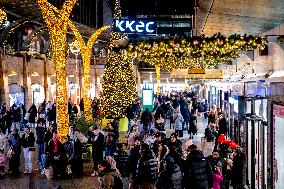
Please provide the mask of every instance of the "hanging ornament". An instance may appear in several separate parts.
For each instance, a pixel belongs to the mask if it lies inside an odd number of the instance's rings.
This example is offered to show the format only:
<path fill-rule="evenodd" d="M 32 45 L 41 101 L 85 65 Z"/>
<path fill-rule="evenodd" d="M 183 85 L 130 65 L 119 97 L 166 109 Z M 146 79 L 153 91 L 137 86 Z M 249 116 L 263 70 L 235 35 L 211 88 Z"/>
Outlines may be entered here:
<path fill-rule="evenodd" d="M 6 12 L 2 9 L 0 7 L 0 24 L 2 24 L 6 22 L 7 20 L 7 16 Z"/>

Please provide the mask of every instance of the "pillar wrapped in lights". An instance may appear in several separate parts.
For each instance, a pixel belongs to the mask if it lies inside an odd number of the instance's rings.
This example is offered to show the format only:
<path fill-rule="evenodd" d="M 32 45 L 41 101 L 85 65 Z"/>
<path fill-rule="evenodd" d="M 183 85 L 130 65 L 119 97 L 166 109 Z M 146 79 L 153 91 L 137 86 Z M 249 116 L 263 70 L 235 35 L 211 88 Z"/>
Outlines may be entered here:
<path fill-rule="evenodd" d="M 69 132 L 69 127 L 67 105 L 67 98 L 66 75 L 66 57 L 67 49 L 66 42 L 67 22 L 71 12 L 77 0 L 66 0 L 63 5 L 56 17 L 53 11 L 53 6 L 45 0 L 37 0 L 38 5 L 40 6 L 43 17 L 48 27 L 48 31 L 51 39 L 52 59 L 55 64 L 56 68 L 56 102 L 57 122 L 59 141 L 64 142 Z"/>
<path fill-rule="evenodd" d="M 155 66 L 156 70 L 156 74 L 157 86 L 157 93 L 160 94 L 160 66 L 158 65 Z"/>
<path fill-rule="evenodd" d="M 6 22 L 7 18 L 7 16 L 6 12 L 2 9 L 0 7 L 0 24 L 4 24 L 2 23 Z"/>
<path fill-rule="evenodd" d="M 110 26 L 104 26 L 97 30 L 89 39 L 86 46 L 82 38 L 82 37 L 79 32 L 75 25 L 69 20 L 68 23 L 69 26 L 73 32 L 75 36 L 82 55 L 84 72 L 83 75 L 83 88 L 84 108 L 85 112 L 84 113 L 86 121 L 90 122 L 92 119 L 92 113 L 90 95 L 90 63 L 92 52 L 92 48 L 99 35 L 105 31 L 106 30 L 110 28 Z"/>

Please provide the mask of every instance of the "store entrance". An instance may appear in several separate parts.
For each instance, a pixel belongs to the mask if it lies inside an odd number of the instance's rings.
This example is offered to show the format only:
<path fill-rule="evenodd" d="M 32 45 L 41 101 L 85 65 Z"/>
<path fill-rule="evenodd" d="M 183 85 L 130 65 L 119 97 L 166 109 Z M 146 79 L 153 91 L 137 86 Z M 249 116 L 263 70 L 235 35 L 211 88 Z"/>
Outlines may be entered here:
<path fill-rule="evenodd" d="M 25 96 L 24 89 L 23 87 L 17 84 L 10 84 L 9 87 L 9 102 L 10 108 L 14 103 L 15 105 L 24 104 L 25 100 Z"/>

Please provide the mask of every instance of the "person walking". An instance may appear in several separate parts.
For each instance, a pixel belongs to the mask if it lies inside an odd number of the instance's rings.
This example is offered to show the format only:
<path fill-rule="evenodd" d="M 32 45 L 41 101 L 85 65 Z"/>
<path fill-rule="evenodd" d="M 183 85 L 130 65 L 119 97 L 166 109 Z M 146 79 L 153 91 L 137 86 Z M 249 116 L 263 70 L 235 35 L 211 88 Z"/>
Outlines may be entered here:
<path fill-rule="evenodd" d="M 154 189 L 157 178 L 157 162 L 153 152 L 151 151 L 150 146 L 144 143 L 144 144 L 141 145 L 141 157 L 138 162 L 137 171 L 137 175 L 136 177 L 140 186 L 140 189 Z"/>
<path fill-rule="evenodd" d="M 31 132 L 29 127 L 26 127 L 24 130 L 24 134 L 22 136 L 21 141 L 23 148 L 24 159 L 25 165 L 25 169 L 24 173 L 32 173 L 33 167 L 33 162 L 32 162 L 35 149 L 34 144 L 35 144 L 35 140 L 34 133 Z"/>
<path fill-rule="evenodd" d="M 33 103 L 32 105 L 28 111 L 29 115 L 29 121 L 30 127 L 32 127 L 33 128 L 35 124 L 35 119 L 37 116 L 37 110 L 35 105 Z"/>
<path fill-rule="evenodd" d="M 174 118 L 174 125 L 175 133 L 179 134 L 178 135 L 178 137 L 183 137 L 183 124 L 184 120 L 182 115 L 179 109 L 176 110 L 173 120 Z"/>
<path fill-rule="evenodd" d="M 233 165 L 231 171 L 232 173 L 231 184 L 233 187 L 233 189 L 244 189 L 245 183 L 245 174 L 246 168 L 245 170 L 246 159 L 244 153 L 243 153 L 241 148 L 235 148 L 233 154 Z"/>
<path fill-rule="evenodd" d="M 196 145 L 193 144 L 189 146 L 189 148 L 190 152 L 185 161 L 184 170 L 184 184 L 186 189 L 188 189 L 192 186 L 194 186 L 194 189 L 205 189 L 212 188 L 213 186 L 213 175 L 212 170 L 208 162 L 204 157 L 202 152 L 198 150 Z"/>
<path fill-rule="evenodd" d="M 19 176 L 20 174 L 19 170 L 20 164 L 20 152 L 21 154 L 20 136 L 17 129 L 14 129 L 12 133 L 8 139 L 8 144 L 9 142 L 10 147 L 12 150 L 11 157 L 9 159 L 9 169 L 12 173 L 12 176 L 15 177 Z"/>
<path fill-rule="evenodd" d="M 36 134 L 37 138 L 36 142 L 38 147 L 38 160 L 40 168 L 40 169 L 43 173 L 44 169 L 44 163 L 42 161 L 42 156 L 44 153 L 45 134 L 46 130 L 43 126 L 43 123 L 42 122 L 38 120 L 37 126 L 36 129 Z"/>

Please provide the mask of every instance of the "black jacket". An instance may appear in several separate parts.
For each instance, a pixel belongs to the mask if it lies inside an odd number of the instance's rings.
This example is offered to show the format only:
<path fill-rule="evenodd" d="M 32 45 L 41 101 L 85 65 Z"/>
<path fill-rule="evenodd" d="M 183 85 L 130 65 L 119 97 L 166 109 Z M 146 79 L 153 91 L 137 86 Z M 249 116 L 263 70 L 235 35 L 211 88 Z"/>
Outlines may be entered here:
<path fill-rule="evenodd" d="M 130 170 L 129 166 L 130 156 L 124 151 L 118 151 L 116 155 L 115 153 L 115 157 L 116 165 L 121 174 L 122 177 L 129 177 L 130 175 Z"/>
<path fill-rule="evenodd" d="M 163 160 L 162 162 L 164 166 L 165 170 L 162 171 L 159 177 L 158 186 L 157 188 L 162 189 L 181 189 L 182 187 L 182 173 L 180 167 L 178 166 L 178 162 L 175 161 L 175 158 L 168 154 Z"/>
<path fill-rule="evenodd" d="M 44 127 L 36 127 L 36 131 L 37 141 L 36 139 L 37 144 L 44 144 L 45 140 L 44 141 L 45 137 L 45 133 L 46 131 Z"/>
<path fill-rule="evenodd" d="M 27 138 L 25 134 L 22 135 L 21 143 L 23 147 L 23 148 L 34 147 L 35 140 L 34 133 L 30 132 Z"/>
<path fill-rule="evenodd" d="M 136 146 L 130 150 L 130 158 L 129 163 L 130 171 L 135 178 L 136 175 L 136 170 L 138 162 L 141 156 L 139 150 L 140 152 L 140 146 Z"/>
<path fill-rule="evenodd" d="M 142 155 L 142 156 L 138 162 L 137 175 L 138 183 L 140 184 L 145 182 L 154 183 L 156 182 L 157 178 L 157 162 L 155 157 L 153 153 L 152 152 L 147 154 Z"/>
<path fill-rule="evenodd" d="M 219 121 L 218 126 L 219 124 L 219 129 L 218 134 L 220 135 L 221 134 L 225 134 L 226 136 L 228 128 L 227 127 L 227 122 L 225 118 L 223 118 Z"/>
<path fill-rule="evenodd" d="M 245 157 L 239 156 L 237 156 L 233 158 L 233 166 L 231 170 L 232 170 L 232 180 L 231 184 L 232 186 L 245 185 L 245 181 L 246 177 L 245 178 L 246 172 L 246 168 L 245 166 L 246 162 Z"/>
<path fill-rule="evenodd" d="M 213 186 L 213 173 L 208 161 L 205 159 L 201 151 L 195 150 L 191 152 L 190 153 L 185 162 L 185 168 L 184 166 L 185 172 L 185 188 L 189 188 L 194 185 L 196 189 L 203 188 L 212 188 Z"/>

